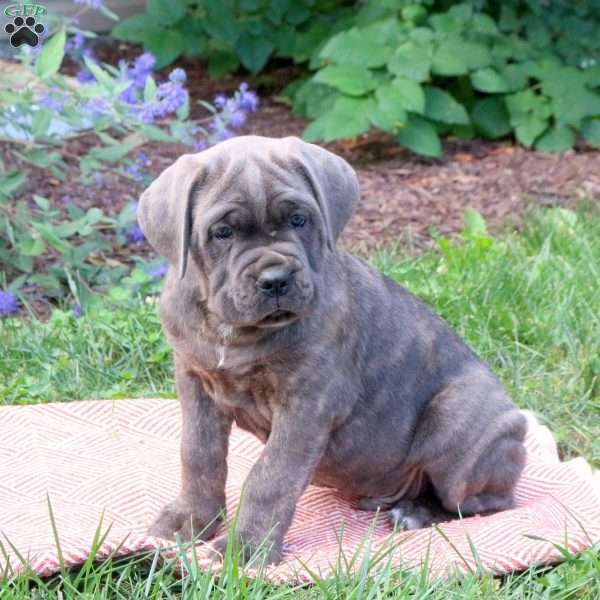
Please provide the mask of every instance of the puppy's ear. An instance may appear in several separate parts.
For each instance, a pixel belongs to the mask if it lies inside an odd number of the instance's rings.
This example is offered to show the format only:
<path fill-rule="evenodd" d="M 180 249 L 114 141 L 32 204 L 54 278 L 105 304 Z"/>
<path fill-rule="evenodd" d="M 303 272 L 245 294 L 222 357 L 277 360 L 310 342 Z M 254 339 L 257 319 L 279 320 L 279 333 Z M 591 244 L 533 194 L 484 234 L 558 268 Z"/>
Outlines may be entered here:
<path fill-rule="evenodd" d="M 299 144 L 302 157 L 302 165 L 304 173 L 309 180 L 315 196 L 323 215 L 328 231 L 328 246 L 332 251 L 339 235 L 351 216 L 355 206 L 360 198 L 360 193 L 358 179 L 354 169 L 342 158 L 316 145 L 308 143 L 296 138 Z"/>
<path fill-rule="evenodd" d="M 138 219 L 140 227 L 151 245 L 158 253 L 166 257 L 171 264 L 178 268 L 180 279 L 185 276 L 192 225 L 192 212 L 195 192 L 202 172 L 201 161 L 198 154 L 188 154 L 182 156 L 164 171 L 143 193 L 140 199 L 138 209 Z"/>

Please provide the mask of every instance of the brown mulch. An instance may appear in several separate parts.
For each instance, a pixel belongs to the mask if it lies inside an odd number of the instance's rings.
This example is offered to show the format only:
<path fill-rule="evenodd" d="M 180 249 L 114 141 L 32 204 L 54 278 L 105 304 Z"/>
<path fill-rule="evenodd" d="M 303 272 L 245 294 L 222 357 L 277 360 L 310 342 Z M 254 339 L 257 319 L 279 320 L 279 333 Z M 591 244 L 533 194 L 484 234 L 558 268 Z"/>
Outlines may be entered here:
<path fill-rule="evenodd" d="M 527 210 L 536 205 L 572 205 L 582 198 L 600 201 L 600 151 L 582 147 L 560 154 L 539 154 L 508 143 L 447 140 L 443 157 L 436 159 L 421 158 L 402 149 L 392 137 L 377 133 L 370 133 L 353 142 L 341 142 L 325 145 L 343 156 L 356 168 L 362 189 L 362 201 L 342 237 L 342 245 L 364 252 L 380 246 L 410 240 L 418 246 L 429 242 L 432 227 L 444 235 L 462 230 L 464 208 L 471 207 L 483 214 L 493 229 L 505 224 L 518 225 Z M 224 81 L 211 81 L 201 63 L 183 59 L 176 64 L 187 69 L 191 98 L 211 100 L 217 92 L 232 92 L 246 79 L 261 97 L 261 107 L 240 133 L 278 137 L 301 134 L 306 122 L 294 116 L 276 94 L 297 75 L 294 68 L 284 64 L 277 65 L 259 77 L 233 76 Z M 84 208 L 97 205 L 113 216 L 126 203 L 137 197 L 141 190 L 138 184 L 112 173 L 104 175 L 94 184 L 83 184 L 71 178 L 62 183 L 39 171 L 28 182 L 28 192 L 52 198 L 59 204 L 74 201 Z M 151 158 L 150 172 L 156 176 L 179 155 L 190 150 L 178 145 L 150 144 L 143 149 Z M 101 51 L 102 58 L 112 63 L 117 56 L 136 54 L 128 46 L 112 45 Z M 68 146 L 67 162 L 75 164 L 76 158 L 93 140 L 79 139 Z"/>

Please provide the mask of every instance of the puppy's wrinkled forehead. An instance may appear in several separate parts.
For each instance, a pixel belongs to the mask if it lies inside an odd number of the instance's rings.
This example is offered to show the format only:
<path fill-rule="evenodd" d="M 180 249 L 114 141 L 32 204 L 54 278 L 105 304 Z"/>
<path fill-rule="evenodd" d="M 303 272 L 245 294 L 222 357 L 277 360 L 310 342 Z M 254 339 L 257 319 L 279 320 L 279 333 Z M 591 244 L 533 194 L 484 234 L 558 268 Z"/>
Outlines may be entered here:
<path fill-rule="evenodd" d="M 302 164 L 303 157 L 297 146 L 287 140 L 268 140 L 272 143 L 251 143 L 241 138 L 237 144 L 232 144 L 216 146 L 212 156 L 207 156 L 205 162 L 206 171 L 203 185 L 196 187 L 201 194 L 201 188 L 207 191 L 204 205 L 207 209 L 216 204 L 232 202 L 244 202 L 262 218 L 266 216 L 270 204 L 278 197 L 285 194 L 296 194 L 306 200 L 311 199 L 316 205 L 315 192 L 305 169 Z"/>

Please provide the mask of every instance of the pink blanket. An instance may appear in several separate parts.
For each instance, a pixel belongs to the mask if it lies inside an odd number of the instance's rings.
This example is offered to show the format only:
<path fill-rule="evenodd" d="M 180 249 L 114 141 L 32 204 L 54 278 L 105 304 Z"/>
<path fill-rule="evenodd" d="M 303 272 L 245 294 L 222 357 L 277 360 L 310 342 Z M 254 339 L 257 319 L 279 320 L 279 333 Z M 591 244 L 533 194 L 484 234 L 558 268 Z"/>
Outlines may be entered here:
<path fill-rule="evenodd" d="M 112 524 L 110 532 L 97 557 L 106 557 L 122 543 L 118 555 L 153 549 L 168 542 L 146 535 L 146 529 L 161 506 L 176 495 L 179 484 L 179 409 L 176 401 L 152 399 L 94 401 L 0 408 L 0 573 L 5 572 L 7 561 L 15 572 L 23 568 L 14 548 L 39 575 L 47 576 L 59 570 L 59 561 L 49 513 L 47 494 L 53 509 L 65 565 L 76 566 L 86 559 L 102 514 L 105 529 Z M 301 499 L 291 529 L 286 537 L 284 563 L 268 569 L 266 575 L 276 581 L 309 579 L 306 567 L 326 577 L 340 560 L 340 539 L 346 558 L 394 545 L 390 561 L 399 567 L 418 567 L 427 556 L 432 573 L 442 575 L 450 571 L 476 569 L 478 565 L 491 572 L 502 573 L 560 561 L 561 555 L 554 543 L 576 552 L 600 540 L 600 479 L 582 458 L 560 463 L 551 433 L 530 417 L 531 425 L 527 439 L 528 461 L 517 491 L 517 508 L 497 514 L 452 521 L 435 528 L 392 534 L 384 514 L 373 527 L 373 513 L 359 512 L 333 491 L 310 486 Z M 234 514 L 243 480 L 262 449 L 262 443 L 235 427 L 231 438 L 227 490 L 229 515 Z M 201 565 L 209 567 L 204 544 L 198 547 Z M 368 535 L 370 544 L 360 545 Z"/>

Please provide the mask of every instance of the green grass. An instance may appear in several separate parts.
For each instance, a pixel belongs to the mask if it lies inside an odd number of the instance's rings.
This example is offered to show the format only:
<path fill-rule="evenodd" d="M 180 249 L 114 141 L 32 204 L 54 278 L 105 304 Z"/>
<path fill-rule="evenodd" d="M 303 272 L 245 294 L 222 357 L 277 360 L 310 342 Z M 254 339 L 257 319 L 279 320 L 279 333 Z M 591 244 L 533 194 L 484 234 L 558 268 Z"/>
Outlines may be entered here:
<path fill-rule="evenodd" d="M 490 237 L 476 215 L 469 215 L 462 240 L 439 240 L 439 251 L 412 256 L 395 252 L 380 253 L 372 259 L 379 268 L 417 294 L 443 316 L 487 360 L 506 385 L 518 406 L 535 410 L 554 433 L 564 456 L 583 455 L 598 468 L 600 461 L 600 213 L 590 208 L 577 214 L 555 208 L 532 216 L 523 232 Z M 87 597 L 128 598 L 212 597 L 217 598 L 287 598 L 296 600 L 314 598 L 600 598 L 600 560 L 596 549 L 566 558 L 566 562 L 550 570 L 531 569 L 522 574 L 503 578 L 471 575 L 444 582 L 428 583 L 425 574 L 385 570 L 354 576 L 341 570 L 335 577 L 300 588 L 269 585 L 264 579 L 248 580 L 231 559 L 218 579 L 188 566 L 180 579 L 169 561 L 153 569 L 149 557 L 117 559 L 41 581 L 33 575 L 0 584 L 0 598 Z M 12 404 L 96 398 L 174 395 L 170 351 L 162 335 L 155 305 L 137 299 L 124 306 L 103 306 L 77 320 L 70 312 L 56 311 L 49 322 L 6 320 L 0 322 L 0 403 Z"/>

